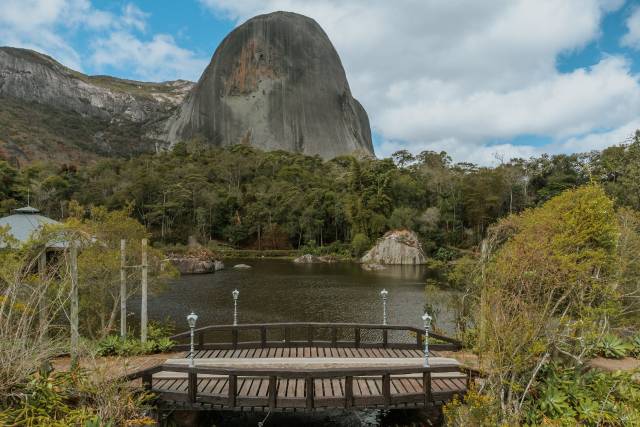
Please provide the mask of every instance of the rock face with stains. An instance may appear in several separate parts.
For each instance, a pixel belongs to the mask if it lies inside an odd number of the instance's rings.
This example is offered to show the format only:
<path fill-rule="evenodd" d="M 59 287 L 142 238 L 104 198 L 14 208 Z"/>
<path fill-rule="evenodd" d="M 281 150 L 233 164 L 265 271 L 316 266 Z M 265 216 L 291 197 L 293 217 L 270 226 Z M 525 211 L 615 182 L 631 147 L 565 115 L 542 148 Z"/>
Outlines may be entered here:
<path fill-rule="evenodd" d="M 408 264 L 425 264 L 426 258 L 416 234 L 412 231 L 404 229 L 402 230 L 391 230 L 378 240 L 375 246 L 371 249 L 361 258 L 361 262 L 365 264 L 389 265 Z"/>
<path fill-rule="evenodd" d="M 172 143 L 199 136 L 218 146 L 245 144 L 265 150 L 282 150 L 320 156 L 327 159 L 346 154 L 373 156 L 370 126 L 366 112 L 357 100 L 353 98 L 339 57 L 324 31 L 313 19 L 297 14 L 282 11 L 254 17 L 237 28 L 223 40 L 199 81 L 175 115 L 167 121 L 165 138 Z"/>

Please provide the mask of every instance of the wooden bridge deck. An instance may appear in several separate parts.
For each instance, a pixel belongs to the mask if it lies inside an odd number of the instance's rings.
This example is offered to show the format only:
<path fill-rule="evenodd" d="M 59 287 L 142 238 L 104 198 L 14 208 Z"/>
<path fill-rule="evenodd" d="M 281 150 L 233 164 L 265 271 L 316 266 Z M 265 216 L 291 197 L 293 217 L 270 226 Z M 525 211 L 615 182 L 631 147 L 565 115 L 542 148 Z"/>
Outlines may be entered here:
<path fill-rule="evenodd" d="M 472 374 L 454 360 L 441 357 L 439 351 L 455 349 L 459 344 L 445 337 L 439 337 L 441 342 L 430 353 L 430 368 L 423 367 L 423 353 L 420 339 L 411 334 L 409 342 L 392 343 L 387 339 L 365 344 L 334 339 L 316 341 L 315 337 L 290 344 L 281 340 L 269 341 L 262 332 L 262 340 L 247 342 L 238 339 L 238 330 L 251 326 L 264 330 L 265 325 L 243 325 L 239 327 L 222 326 L 201 328 L 200 333 L 212 329 L 229 331 L 234 335 L 232 343 L 208 343 L 200 336 L 198 348 L 194 353 L 195 367 L 189 367 L 187 358 L 167 360 L 163 365 L 139 372 L 131 377 L 141 377 L 144 385 L 159 396 L 161 406 L 173 409 L 287 411 L 316 410 L 335 408 L 415 408 L 442 404 L 456 395 L 465 394 Z M 348 328 L 372 328 L 385 331 L 408 327 L 391 327 L 380 325 L 347 325 Z M 301 326 L 307 331 L 310 324 L 286 324 L 286 329 Z M 345 326 L 321 325 L 329 330 Z M 409 328 L 410 332 L 419 333 L 415 328 Z M 267 328 L 282 328 L 272 324 Z"/>

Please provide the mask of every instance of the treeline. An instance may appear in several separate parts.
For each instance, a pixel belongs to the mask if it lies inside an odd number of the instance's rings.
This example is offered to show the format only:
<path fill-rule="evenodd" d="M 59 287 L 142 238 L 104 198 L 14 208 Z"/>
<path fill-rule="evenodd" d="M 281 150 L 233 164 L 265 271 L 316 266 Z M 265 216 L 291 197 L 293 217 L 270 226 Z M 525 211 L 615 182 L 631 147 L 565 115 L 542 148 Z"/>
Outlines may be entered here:
<path fill-rule="evenodd" d="M 406 151 L 395 152 L 391 158 L 358 160 L 346 156 L 330 160 L 279 151 L 264 152 L 245 146 L 211 148 L 196 140 L 178 144 L 173 151 L 155 155 L 144 155 L 127 160 L 107 159 L 88 166 L 62 165 L 39 163 L 17 169 L 0 160 L 0 215 L 30 201 L 47 215 L 59 219 L 69 216 L 69 201 L 76 200 L 83 206 L 103 206 L 109 209 L 131 206 L 133 215 L 151 231 L 155 240 L 168 244 L 186 242 L 189 235 L 196 235 L 201 241 L 222 240 L 239 247 L 258 249 L 278 249 L 347 244 L 355 238 L 373 240 L 389 229 L 407 226 L 419 233 L 429 251 L 445 246 L 472 247 L 485 236 L 487 226 L 505 215 L 536 206 L 567 189 L 589 182 L 600 182 L 618 204 L 640 210 L 640 131 L 630 143 L 584 154 L 544 156 L 528 159 L 514 159 L 494 167 L 481 167 L 468 163 L 454 163 L 445 152 L 425 151 L 415 156 Z"/>

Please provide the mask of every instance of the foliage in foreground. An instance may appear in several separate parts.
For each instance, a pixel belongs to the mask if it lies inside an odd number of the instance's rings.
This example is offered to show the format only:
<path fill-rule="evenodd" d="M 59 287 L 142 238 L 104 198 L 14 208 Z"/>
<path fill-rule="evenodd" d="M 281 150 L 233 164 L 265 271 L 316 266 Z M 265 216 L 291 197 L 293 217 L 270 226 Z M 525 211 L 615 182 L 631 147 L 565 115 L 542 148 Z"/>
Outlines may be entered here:
<path fill-rule="evenodd" d="M 540 371 L 539 381 L 526 399 L 523 410 L 522 424 L 528 426 L 573 426 L 577 425 L 590 426 L 631 426 L 640 425 L 640 383 L 633 379 L 631 373 L 617 372 L 613 373 L 596 370 L 584 370 L 571 366 L 563 366 L 556 364 L 549 364 Z M 498 415 L 500 403 L 490 395 L 473 390 L 465 397 L 464 402 L 455 400 L 446 406 L 444 410 L 447 425 L 459 427 L 465 426 L 492 427 L 500 424 Z"/>
<path fill-rule="evenodd" d="M 110 335 L 97 342 L 97 352 L 98 356 L 131 356 L 169 352 L 176 343 L 168 337 L 171 335 L 171 328 L 167 327 L 151 322 L 148 328 L 148 339 L 144 344 L 141 340 L 129 337 L 124 341 L 117 335 Z"/>
<path fill-rule="evenodd" d="M 486 375 L 479 391 L 497 416 L 497 421 L 510 425 L 532 422 L 538 412 L 547 417 L 554 416 L 554 405 L 561 407 L 571 398 L 555 392 L 561 382 L 551 380 L 549 365 L 563 364 L 577 376 L 588 358 L 598 353 L 611 357 L 624 357 L 632 347 L 628 343 L 609 335 L 613 325 L 629 325 L 629 319 L 637 309 L 639 261 L 632 254 L 638 234 L 635 219 L 630 220 L 629 212 L 616 212 L 613 202 L 599 185 L 588 185 L 556 196 L 542 206 L 505 219 L 493 227 L 484 246 L 474 286 L 466 290 L 478 306 L 469 322 L 478 332 L 475 350 L 479 353 L 481 365 Z M 460 406 L 456 413 L 472 413 L 474 400 L 471 394 L 468 402 Z M 592 402 L 603 397 L 593 389 L 583 386 Z M 584 395 L 569 408 L 587 410 Z M 584 383 L 600 384 L 606 382 L 599 377 L 581 377 Z M 608 425 L 623 425 L 612 421 L 624 413 L 611 412 Z M 533 402 L 548 399 L 546 406 L 534 407 Z M 631 400 L 630 407 L 638 402 Z"/>
<path fill-rule="evenodd" d="M 93 382 L 85 371 L 52 373 L 48 375 L 34 375 L 29 382 L 13 392 L 7 408 L 0 408 L 0 426 L 39 426 L 64 427 L 73 425 L 120 426 L 151 425 L 154 421 L 145 415 L 153 396 L 145 392 L 133 392 L 126 384 L 117 382 Z"/>

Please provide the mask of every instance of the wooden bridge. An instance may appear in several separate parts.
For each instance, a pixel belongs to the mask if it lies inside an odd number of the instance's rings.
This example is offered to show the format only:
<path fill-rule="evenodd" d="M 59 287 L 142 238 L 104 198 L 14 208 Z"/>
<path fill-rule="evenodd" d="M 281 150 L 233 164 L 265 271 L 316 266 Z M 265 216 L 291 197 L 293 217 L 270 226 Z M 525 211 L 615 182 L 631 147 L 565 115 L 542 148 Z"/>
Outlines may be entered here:
<path fill-rule="evenodd" d="M 212 410 L 303 411 L 336 408 L 416 408 L 438 405 L 466 392 L 474 374 L 454 359 L 442 357 L 440 352 L 460 350 L 460 342 L 437 334 L 430 334 L 430 367 L 423 367 L 424 330 L 409 326 L 339 323 L 280 323 L 274 324 L 216 325 L 195 329 L 194 367 L 189 366 L 188 351 L 183 358 L 167 360 L 164 364 L 135 373 L 130 378 L 142 378 L 143 386 L 158 395 L 161 407 L 171 409 Z M 188 350 L 189 331 L 172 337 L 178 342 L 175 349 Z"/>

